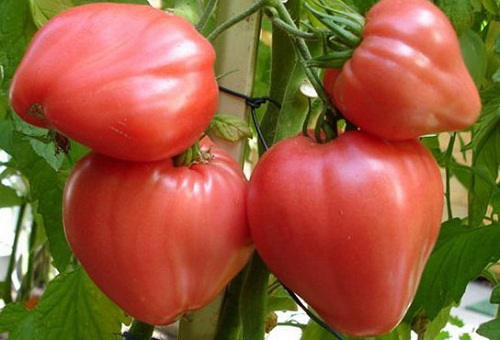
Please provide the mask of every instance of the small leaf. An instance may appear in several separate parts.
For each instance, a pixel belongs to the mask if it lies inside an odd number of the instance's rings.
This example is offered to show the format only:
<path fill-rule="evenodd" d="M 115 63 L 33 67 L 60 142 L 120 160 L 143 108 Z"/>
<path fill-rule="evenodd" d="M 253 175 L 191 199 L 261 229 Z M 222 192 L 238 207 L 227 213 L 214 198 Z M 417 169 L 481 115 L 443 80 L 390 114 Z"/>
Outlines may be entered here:
<path fill-rule="evenodd" d="M 59 13 L 73 6 L 72 0 L 33 0 L 30 1 L 33 17 L 35 23 L 38 27 L 42 27 L 47 21 Z"/>
<path fill-rule="evenodd" d="M 297 310 L 297 306 L 293 299 L 291 297 L 281 296 L 270 296 L 267 303 L 267 308 L 269 312 L 276 311 L 295 311 Z"/>
<path fill-rule="evenodd" d="M 233 115 L 223 114 L 216 114 L 212 120 L 208 128 L 208 130 L 213 132 L 217 137 L 221 138 L 230 142 L 236 142 L 248 138 L 252 136 L 248 123 L 244 120 L 238 117 Z"/>
<path fill-rule="evenodd" d="M 497 318 L 487 322 L 480 325 L 476 332 L 480 335 L 492 340 L 495 340 L 500 339 L 500 319 Z"/>
<path fill-rule="evenodd" d="M 500 304 L 500 283 L 497 283 L 494 287 L 491 294 L 490 298 L 490 302 L 494 304 Z"/>
<path fill-rule="evenodd" d="M 16 206 L 21 205 L 23 201 L 22 198 L 17 195 L 17 192 L 13 189 L 0 183 L 0 208 L 3 208 Z"/>

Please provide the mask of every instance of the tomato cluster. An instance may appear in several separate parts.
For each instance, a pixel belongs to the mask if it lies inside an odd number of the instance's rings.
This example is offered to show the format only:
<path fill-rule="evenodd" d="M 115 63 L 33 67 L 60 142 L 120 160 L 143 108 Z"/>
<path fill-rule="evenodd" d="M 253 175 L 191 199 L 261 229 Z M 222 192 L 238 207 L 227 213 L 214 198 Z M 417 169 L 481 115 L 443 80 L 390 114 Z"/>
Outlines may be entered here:
<path fill-rule="evenodd" d="M 206 138 L 201 141 L 199 152 L 205 156 L 187 166 L 176 166 L 171 158 L 186 150 L 199 139 L 214 115 L 218 99 L 218 88 L 213 69 L 215 53 L 211 44 L 186 20 L 148 6 L 106 3 L 96 3 L 73 8 L 56 16 L 38 31 L 16 73 L 11 88 L 11 105 L 20 117 L 34 125 L 52 129 L 91 148 L 91 153 L 79 161 L 68 178 L 64 193 L 63 219 L 66 235 L 73 252 L 94 282 L 123 310 L 139 320 L 156 325 L 170 323 L 187 312 L 201 308 L 212 301 L 245 264 L 254 250 L 246 217 L 246 198 L 248 183 L 239 165 L 223 150 L 214 145 Z"/>
<path fill-rule="evenodd" d="M 381 0 L 366 15 L 366 23 L 361 42 L 342 68 L 325 71 L 324 87 L 333 102 L 347 120 L 359 127 L 359 131 L 347 131 L 332 141 L 322 144 L 306 136 L 298 136 L 281 141 L 269 149 L 259 161 L 250 180 L 248 211 L 251 232 L 258 252 L 274 274 L 288 287 L 299 294 L 324 320 L 338 331 L 353 336 L 377 336 L 389 332 L 402 320 L 414 296 L 423 270 L 438 236 L 443 208 L 443 188 L 439 167 L 431 154 L 417 139 L 420 135 L 466 128 L 476 121 L 481 109 L 478 92 L 463 62 L 456 35 L 450 22 L 438 8 L 427 0 Z"/>
<path fill-rule="evenodd" d="M 13 109 L 28 123 L 52 129 L 93 149 L 76 165 L 65 184 L 63 214 L 64 226 L 71 249 L 96 284 L 129 315 L 155 325 L 170 323 L 183 314 L 207 305 L 246 264 L 255 247 L 272 272 L 288 287 L 297 292 L 329 325 L 351 336 L 376 336 L 389 332 L 401 321 L 415 294 L 423 270 L 438 236 L 443 206 L 443 189 L 439 168 L 430 152 L 417 140 L 420 135 L 467 128 L 478 118 L 481 108 L 478 92 L 462 60 L 455 32 L 443 13 L 427 0 L 381 0 L 368 12 L 361 42 L 342 69 L 325 71 L 324 88 L 345 118 L 359 129 L 343 132 L 334 140 L 321 143 L 304 134 L 283 140 L 269 149 L 256 165 L 249 184 L 236 161 L 206 138 L 199 140 L 214 115 L 219 94 L 213 68 L 215 53 L 211 45 L 184 19 L 147 6 L 105 3 L 84 5 L 65 11 L 48 22 L 35 36 L 13 79 L 10 96 Z M 200 159 L 188 165 L 176 165 L 172 158 L 199 142 Z M 53 67 L 54 60 L 61 61 L 57 68 Z"/>

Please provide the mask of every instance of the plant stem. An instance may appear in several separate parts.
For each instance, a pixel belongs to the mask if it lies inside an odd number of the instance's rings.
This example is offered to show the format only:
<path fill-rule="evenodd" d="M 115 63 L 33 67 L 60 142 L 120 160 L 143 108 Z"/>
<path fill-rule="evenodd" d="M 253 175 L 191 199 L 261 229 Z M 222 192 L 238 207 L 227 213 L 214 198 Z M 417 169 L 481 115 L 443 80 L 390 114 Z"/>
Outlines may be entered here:
<path fill-rule="evenodd" d="M 323 87 L 317 72 L 313 71 L 308 65 L 308 61 L 312 59 L 312 57 L 308 47 L 304 39 L 294 35 L 289 35 L 294 39 L 291 39 L 297 52 L 300 62 L 304 69 L 304 71 L 319 97 L 322 101 L 325 108 L 333 110 L 330 100 Z M 293 29 L 299 30 L 293 19 L 284 4 L 279 0 L 268 0 L 267 2 L 269 6 L 275 8 L 281 19 Z"/>
<path fill-rule="evenodd" d="M 212 42 L 223 32 L 239 22 L 243 20 L 262 9 L 266 1 L 262 0 L 257 2 L 246 10 L 239 14 L 229 19 L 217 27 L 207 36 L 207 40 Z"/>
<path fill-rule="evenodd" d="M 19 301 L 23 301 L 29 298 L 29 296 L 33 287 L 33 277 L 35 253 L 34 245 L 37 237 L 37 233 L 38 227 L 36 222 L 32 221 L 30 230 L 31 230 L 29 238 L 28 250 L 29 250 L 27 269 L 27 271 L 23 279 L 21 286 L 20 293 L 17 300 Z"/>
<path fill-rule="evenodd" d="M 5 279 L 5 289 L 3 299 L 6 304 L 13 302 L 11 293 L 12 287 L 12 275 L 14 271 L 16 263 L 16 256 L 20 234 L 21 232 L 24 215 L 27 205 L 28 204 L 24 203 L 19 208 L 18 216 L 15 229 L 15 234 L 10 258 L 7 272 L 7 276 Z"/>
<path fill-rule="evenodd" d="M 240 339 L 241 333 L 241 314 L 239 304 L 243 289 L 243 284 L 246 278 L 247 270 L 243 270 L 229 285 L 224 297 L 224 301 L 222 306 L 218 324 L 217 332 L 215 338 L 219 340 L 236 340 Z"/>
<path fill-rule="evenodd" d="M 154 330 L 155 326 L 145 323 L 142 322 L 138 320 L 134 319 L 131 326 L 129 330 L 129 334 L 132 336 L 132 339 L 137 340 L 150 340 L 152 337 Z"/>
<path fill-rule="evenodd" d="M 453 218 L 453 214 L 451 200 L 451 176 L 452 176 L 449 165 L 451 162 L 453 150 L 456 138 L 457 133 L 452 133 L 448 145 L 445 155 L 446 155 L 446 159 L 445 164 L 446 164 L 445 171 L 445 197 L 447 209 L 447 215 L 449 220 Z"/>
<path fill-rule="evenodd" d="M 195 27 L 198 31 L 199 32 L 203 32 L 209 19 L 213 12 L 215 7 L 216 7 L 218 0 L 209 0 L 204 10 L 203 11 L 202 15 Z"/>

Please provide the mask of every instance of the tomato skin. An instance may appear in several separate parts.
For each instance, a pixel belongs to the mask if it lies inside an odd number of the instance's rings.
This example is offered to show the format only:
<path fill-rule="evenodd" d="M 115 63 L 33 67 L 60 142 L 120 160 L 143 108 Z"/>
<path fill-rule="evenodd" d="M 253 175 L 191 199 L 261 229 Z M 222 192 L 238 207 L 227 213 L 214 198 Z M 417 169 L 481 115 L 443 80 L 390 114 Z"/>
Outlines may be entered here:
<path fill-rule="evenodd" d="M 281 281 L 300 296 L 329 324 L 337 330 L 351 336 L 376 336 L 389 332 L 401 321 L 415 294 L 423 269 L 438 236 L 443 206 L 443 190 L 440 171 L 431 154 L 418 141 L 388 142 L 361 131 L 353 131 L 345 133 L 332 142 L 320 144 L 304 136 L 294 137 L 280 142 L 267 151 L 257 165 L 250 180 L 248 203 L 249 224 L 256 249 L 270 269 Z"/>
<path fill-rule="evenodd" d="M 68 180 L 65 188 L 63 212 L 65 232 L 71 247 L 80 262 L 97 286 L 128 314 L 144 322 L 156 325 L 168 324 L 186 312 L 201 308 L 215 298 L 244 265 L 253 251 L 246 215 L 246 196 L 248 183 L 235 161 L 226 152 L 213 145 L 210 151 L 214 158 L 207 164 L 194 164 L 189 167 L 173 167 L 171 160 L 146 163 L 121 161 L 92 152 L 78 163 Z"/>
<path fill-rule="evenodd" d="M 478 91 L 463 61 L 457 36 L 450 22 L 437 6 L 426 0 L 382 0 L 368 11 L 361 44 L 356 48 L 350 60 L 346 62 L 334 85 L 324 88 L 347 119 L 364 130 L 387 139 L 398 140 L 410 139 L 426 134 L 465 129 L 476 121 L 481 111 L 481 104 Z"/>
<path fill-rule="evenodd" d="M 215 54 L 213 47 L 189 22 L 182 18 L 145 5 L 106 3 L 96 3 L 76 7 L 57 15 L 37 32 L 14 76 L 10 91 L 11 105 L 17 114 L 27 122 L 37 126 L 56 130 L 98 152 L 121 159 L 137 161 L 153 161 L 177 155 L 193 144 L 208 125 L 215 112 L 218 100 L 218 88 L 213 69 Z"/>

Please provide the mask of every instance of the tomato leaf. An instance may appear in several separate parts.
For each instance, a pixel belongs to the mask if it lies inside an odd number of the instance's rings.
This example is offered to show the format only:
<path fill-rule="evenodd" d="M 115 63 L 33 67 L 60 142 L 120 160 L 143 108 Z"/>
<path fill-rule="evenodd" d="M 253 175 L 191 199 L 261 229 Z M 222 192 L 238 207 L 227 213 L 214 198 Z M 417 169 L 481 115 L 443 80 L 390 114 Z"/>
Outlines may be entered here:
<path fill-rule="evenodd" d="M 247 138 L 251 138 L 252 136 L 248 123 L 244 120 L 236 116 L 227 114 L 218 114 L 213 117 L 207 130 L 212 132 L 218 137 L 230 142 L 236 142 Z"/>
<path fill-rule="evenodd" d="M 35 0 L 30 2 L 34 23 L 39 27 L 43 26 L 46 22 L 54 16 L 66 9 L 67 9 L 73 6 L 72 0 Z"/>
<path fill-rule="evenodd" d="M 476 228 L 467 228 L 458 218 L 444 223 L 437 243 L 424 271 L 416 296 L 406 317 L 407 319 L 421 313 L 432 320 L 438 316 L 440 310 L 460 301 L 468 283 L 479 276 L 484 268 L 490 263 L 497 261 L 500 257 L 500 249 L 498 245 L 500 241 L 500 223 Z"/>
<path fill-rule="evenodd" d="M 22 199 L 18 195 L 16 191 L 12 188 L 4 185 L 0 183 L 0 208 L 11 207 L 19 205 L 22 203 Z"/>
<path fill-rule="evenodd" d="M 62 194 L 64 183 L 64 178 L 63 173 L 56 171 L 42 158 L 35 152 L 30 144 L 22 134 L 14 130 L 13 122 L 9 120 L 0 121 L 0 147 L 12 157 L 10 164 L 26 176 L 30 184 L 30 194 L 33 201 L 37 201 L 37 211 L 43 218 L 43 222 L 49 243 L 51 254 L 54 260 L 54 264 L 58 270 L 63 271 L 68 263 L 71 255 L 71 251 L 67 243 L 62 224 Z"/>
<path fill-rule="evenodd" d="M 36 30 L 35 26 L 32 19 L 28 0 L 5 0 L 0 2 L 0 13 L 3 13 L 0 17 L 0 44 L 0 74 L 3 74 L 0 78 L 0 93 L 4 91 L 6 92 L 13 74 L 24 53 L 26 47 L 29 41 Z"/>
<path fill-rule="evenodd" d="M 474 17 L 475 13 L 482 8 L 481 0 L 436 0 L 435 2 L 441 9 L 451 21 L 457 32 L 461 33 L 467 28 L 471 27 L 474 21 Z"/>
<path fill-rule="evenodd" d="M 25 319 L 30 313 L 22 304 L 12 303 L 5 306 L 2 310 L 0 314 L 0 333 L 7 332 L 14 332 L 19 326 L 23 319 Z"/>
<path fill-rule="evenodd" d="M 9 331 L 11 340 L 18 340 L 71 339 L 112 339 L 114 334 L 121 334 L 121 324 L 130 322 L 129 318 L 104 295 L 93 283 L 81 267 L 72 272 L 61 274 L 51 281 L 38 304 L 32 311 L 28 311 L 22 305 L 13 304 L 6 307 L 0 316 L 0 331 Z"/>
<path fill-rule="evenodd" d="M 459 40 L 463 59 L 477 87 L 480 88 L 482 82 L 486 74 L 488 61 L 487 51 L 484 43 L 481 37 L 477 33 L 470 29 L 467 29 L 460 35 Z"/>
<path fill-rule="evenodd" d="M 497 318 L 480 325 L 476 332 L 480 335 L 492 340 L 495 340 L 500 338 L 500 319 L 498 318 Z"/>
<path fill-rule="evenodd" d="M 479 120 L 473 141 L 470 146 L 474 152 L 474 156 L 472 168 L 473 172 L 468 194 L 469 206 L 469 225 L 476 226 L 481 224 L 489 206 L 494 197 L 498 196 L 500 190 L 496 184 L 498 177 L 498 171 L 500 163 L 500 101 L 498 98 L 491 100 L 489 96 L 493 96 L 500 89 L 497 87 L 493 87 L 492 91 L 482 96 L 488 101 Z"/>

